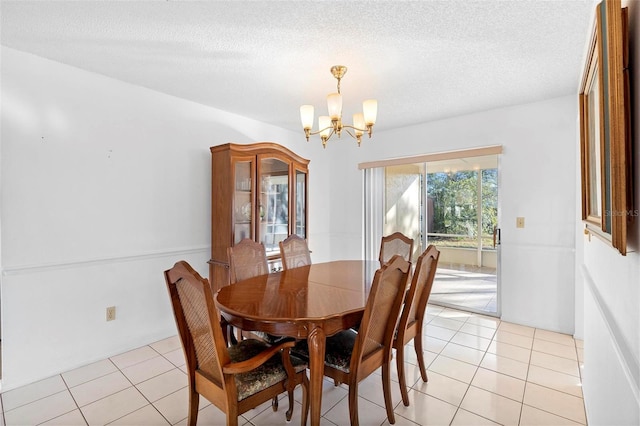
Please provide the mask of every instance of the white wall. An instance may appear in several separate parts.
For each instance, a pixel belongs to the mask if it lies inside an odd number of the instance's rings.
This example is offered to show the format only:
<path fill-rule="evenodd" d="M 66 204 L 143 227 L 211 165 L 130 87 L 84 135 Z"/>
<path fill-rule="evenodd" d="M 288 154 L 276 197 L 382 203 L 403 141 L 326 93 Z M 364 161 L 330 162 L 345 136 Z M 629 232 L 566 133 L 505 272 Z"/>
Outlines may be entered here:
<path fill-rule="evenodd" d="M 186 259 L 206 278 L 210 243 L 210 146 L 230 142 L 275 141 L 310 159 L 310 211 L 329 204 L 325 182 L 320 173 L 327 161 L 320 144 L 306 144 L 303 133 L 295 134 L 266 124 L 97 75 L 2 46 L 1 196 L 2 338 L 2 390 L 6 390 L 176 334 L 162 272 L 179 259 Z M 310 245 L 318 259 L 328 256 L 319 249 L 327 247 L 329 223 L 319 215 L 310 216 Z M 105 322 L 105 307 L 113 305 L 117 307 L 117 321 Z"/>
<path fill-rule="evenodd" d="M 502 316 L 504 320 L 571 334 L 574 330 L 574 227 L 576 214 L 575 199 L 575 149 L 577 106 L 574 95 L 536 103 L 493 110 L 405 128 L 378 132 L 360 148 L 353 146 L 347 147 L 347 155 L 340 156 L 341 162 L 332 164 L 332 184 L 334 196 L 332 200 L 332 256 L 355 257 L 360 253 L 362 242 L 361 223 L 357 220 L 361 209 L 361 173 L 356 166 L 360 162 L 502 144 L 503 150 L 500 161 L 499 216 L 502 233 Z M 516 216 L 525 216 L 525 229 L 515 229 Z M 382 110 L 378 122 L 385 123 Z"/>
<path fill-rule="evenodd" d="M 640 425 L 640 235 L 639 218 L 635 217 L 628 234 L 628 256 L 622 256 L 614 249 L 595 237 L 590 240 L 580 232 L 576 236 L 576 269 L 579 273 L 576 287 L 582 296 L 584 315 L 584 352 L 583 389 L 588 421 L 592 425 Z M 635 1 L 626 1 L 622 6 L 628 6 L 631 61 L 630 65 L 632 86 L 631 98 L 633 126 L 632 138 L 635 168 L 635 174 L 633 178 L 636 209 L 640 206 L 640 129 L 637 110 L 640 105 L 640 61 L 640 4 Z M 578 220 L 577 228 L 581 230 L 585 226 Z M 576 193 L 580 191 L 579 182 L 576 182 Z"/>
<path fill-rule="evenodd" d="M 232 114 L 154 92 L 9 49 L 2 48 L 2 265 L 3 389 L 7 389 L 174 333 L 160 272 L 179 258 L 187 258 L 205 275 L 209 244 L 209 146 L 227 142 L 277 141 L 310 159 L 310 242 L 314 262 L 363 256 L 362 172 L 356 166 L 363 161 L 499 144 L 505 148 L 501 161 L 501 226 L 503 230 L 502 307 L 505 320 L 571 333 L 573 329 L 573 269 L 573 253 L 575 205 L 570 201 L 575 189 L 574 147 L 576 108 L 574 96 L 501 109 L 394 130 L 378 129 L 359 149 L 353 141 L 330 142 L 325 151 L 318 141 L 308 143 L 299 135 Z M 111 324 L 104 321 L 104 307 L 116 304 L 119 319 Z M 33 359 L 44 348 L 51 353 L 49 359 L 34 369 Z M 527 229 L 515 229 L 515 216 L 526 216 Z M 380 109 L 380 123 L 384 124 L 384 109 Z"/>

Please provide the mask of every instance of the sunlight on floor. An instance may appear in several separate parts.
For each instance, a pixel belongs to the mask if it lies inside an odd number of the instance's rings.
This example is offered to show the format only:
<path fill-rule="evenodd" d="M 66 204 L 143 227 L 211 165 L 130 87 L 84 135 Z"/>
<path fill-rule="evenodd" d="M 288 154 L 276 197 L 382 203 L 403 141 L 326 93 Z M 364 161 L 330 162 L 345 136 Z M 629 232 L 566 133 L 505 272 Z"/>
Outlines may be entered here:
<path fill-rule="evenodd" d="M 497 315 L 497 277 L 495 268 L 479 267 L 470 265 L 452 264 L 439 264 L 429 302 L 434 304 L 460 308 L 490 314 Z"/>

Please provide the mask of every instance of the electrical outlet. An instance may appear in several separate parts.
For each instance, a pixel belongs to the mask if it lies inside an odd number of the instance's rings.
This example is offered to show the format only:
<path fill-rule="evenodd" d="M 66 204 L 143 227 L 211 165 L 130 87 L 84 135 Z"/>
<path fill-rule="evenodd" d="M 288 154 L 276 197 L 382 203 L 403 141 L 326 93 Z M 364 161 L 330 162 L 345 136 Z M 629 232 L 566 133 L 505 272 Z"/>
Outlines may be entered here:
<path fill-rule="evenodd" d="M 106 321 L 112 321 L 116 319 L 116 306 L 106 307 Z"/>
<path fill-rule="evenodd" d="M 516 220 L 516 227 L 519 228 L 524 228 L 525 226 L 525 218 L 523 217 L 517 217 Z"/>

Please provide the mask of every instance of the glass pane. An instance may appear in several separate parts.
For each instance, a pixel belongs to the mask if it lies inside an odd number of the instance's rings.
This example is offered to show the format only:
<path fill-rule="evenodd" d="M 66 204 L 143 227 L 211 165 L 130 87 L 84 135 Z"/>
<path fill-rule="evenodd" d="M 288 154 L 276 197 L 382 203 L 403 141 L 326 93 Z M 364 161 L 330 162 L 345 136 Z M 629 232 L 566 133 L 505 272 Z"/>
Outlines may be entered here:
<path fill-rule="evenodd" d="M 481 190 L 482 204 L 482 249 L 494 250 L 493 237 L 494 230 L 497 228 L 498 200 L 498 184 L 497 180 L 498 174 L 498 169 L 486 169 L 482 171 L 482 186 Z"/>
<path fill-rule="evenodd" d="M 306 239 L 306 173 L 300 171 L 296 171 L 296 224 L 295 233 L 299 236 Z"/>
<path fill-rule="evenodd" d="M 423 164 L 409 164 L 411 165 L 390 166 L 385 168 L 385 197 L 383 235 L 389 235 L 395 232 L 400 232 L 414 240 L 412 258 L 415 261 L 420 253 L 424 250 L 421 244 L 421 221 L 423 209 L 423 199 L 421 195 L 423 168 Z"/>
<path fill-rule="evenodd" d="M 602 205 L 601 198 L 602 190 L 601 186 L 602 182 L 601 173 L 601 150 L 599 120 L 599 93 L 598 74 L 596 69 L 593 74 L 589 91 L 586 98 L 588 106 L 587 117 L 589 127 L 588 136 L 588 144 L 589 186 L 589 197 L 588 216 L 602 217 L 601 207 Z"/>
<path fill-rule="evenodd" d="M 251 161 L 235 162 L 235 189 L 234 212 L 234 244 L 236 244 L 245 238 L 252 238 L 252 218 L 251 189 L 252 185 L 251 172 Z"/>
<path fill-rule="evenodd" d="M 289 228 L 289 199 L 288 164 L 276 158 L 265 158 L 261 160 L 259 181 L 260 180 L 260 198 L 259 210 L 260 224 L 259 228 L 260 232 L 259 241 L 263 243 L 268 256 L 279 253 L 279 242 L 283 240 L 288 236 Z"/>
<path fill-rule="evenodd" d="M 429 224 L 429 242 L 442 246 L 465 248 L 478 248 L 477 181 L 477 170 L 470 171 L 447 171 L 427 173 L 427 190 L 429 202 L 433 207 L 433 214 Z"/>
<path fill-rule="evenodd" d="M 497 313 L 497 250 L 493 244 L 493 231 L 497 227 L 498 199 L 498 180 L 497 155 L 453 159 L 427 163 L 427 187 L 430 216 L 428 236 L 428 244 L 435 244 L 440 251 L 440 259 L 438 265 L 438 274 L 434 282 L 430 299 L 431 303 L 489 313 Z"/>

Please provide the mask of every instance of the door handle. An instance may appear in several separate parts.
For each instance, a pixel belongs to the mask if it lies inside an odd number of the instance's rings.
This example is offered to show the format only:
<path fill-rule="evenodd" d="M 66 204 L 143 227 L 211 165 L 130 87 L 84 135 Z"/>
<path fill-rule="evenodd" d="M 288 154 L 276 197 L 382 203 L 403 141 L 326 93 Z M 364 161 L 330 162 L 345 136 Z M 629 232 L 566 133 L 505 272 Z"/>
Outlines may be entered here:
<path fill-rule="evenodd" d="M 496 246 L 496 245 L 500 245 L 501 239 L 501 232 L 500 228 L 494 227 L 493 234 L 493 248 L 497 247 Z"/>

